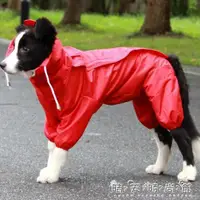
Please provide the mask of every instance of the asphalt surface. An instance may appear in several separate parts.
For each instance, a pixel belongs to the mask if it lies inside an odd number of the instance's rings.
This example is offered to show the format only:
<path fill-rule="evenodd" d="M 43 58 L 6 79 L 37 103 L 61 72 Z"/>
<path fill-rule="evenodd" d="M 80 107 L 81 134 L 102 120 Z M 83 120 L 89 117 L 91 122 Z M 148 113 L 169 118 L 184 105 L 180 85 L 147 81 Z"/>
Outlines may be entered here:
<path fill-rule="evenodd" d="M 155 143 L 152 139 L 152 133 L 143 127 L 138 121 L 133 110 L 131 103 L 123 104 L 111 107 L 107 106 L 103 106 L 93 117 L 84 135 L 74 148 L 69 153 L 69 159 L 61 174 L 61 181 L 54 184 L 40 184 L 35 181 L 41 168 L 45 167 L 47 158 L 46 140 L 43 133 L 44 114 L 38 102 L 33 89 L 28 81 L 20 76 L 11 77 L 12 89 L 8 89 L 5 84 L 4 74 L 0 71 L 0 200 L 60 200 L 64 199 L 75 200 L 104 200 L 109 199 L 113 200 L 150 199 L 185 199 L 200 200 L 200 175 L 198 175 L 196 182 L 184 184 L 178 183 L 176 176 L 180 171 L 182 167 L 182 158 L 175 143 L 173 145 L 173 151 L 168 170 L 165 175 L 159 176 L 146 174 L 145 169 L 149 164 L 153 164 L 156 158 L 157 151 Z M 191 108 L 192 114 L 197 125 L 200 131 L 200 77 L 193 75 L 187 75 L 191 88 Z M 6 45 L 0 45 L 0 61 L 3 57 Z M 200 164 L 197 165 L 200 172 Z"/>

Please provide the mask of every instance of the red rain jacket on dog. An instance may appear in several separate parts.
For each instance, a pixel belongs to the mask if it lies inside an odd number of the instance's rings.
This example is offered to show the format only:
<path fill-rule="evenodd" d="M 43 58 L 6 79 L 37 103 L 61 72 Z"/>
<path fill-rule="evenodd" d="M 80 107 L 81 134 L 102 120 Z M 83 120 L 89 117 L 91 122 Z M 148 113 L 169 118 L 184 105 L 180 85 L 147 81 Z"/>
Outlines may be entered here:
<path fill-rule="evenodd" d="M 183 111 L 178 82 L 171 64 L 166 60 L 167 56 L 157 51 L 143 48 L 118 48 L 97 50 L 83 51 L 70 47 L 63 47 L 59 40 L 56 40 L 51 55 L 35 70 L 35 74 L 30 80 L 36 91 L 39 100 L 44 109 L 46 115 L 45 132 L 46 137 L 51 141 L 55 143 L 57 147 L 67 150 L 74 146 L 83 134 L 86 127 L 93 114 L 104 104 L 111 105 L 132 101 L 138 118 L 143 125 L 150 129 L 155 127 L 160 124 L 167 129 L 171 130 L 180 127 L 183 120 Z M 12 48 L 12 41 L 7 54 L 8 55 Z"/>

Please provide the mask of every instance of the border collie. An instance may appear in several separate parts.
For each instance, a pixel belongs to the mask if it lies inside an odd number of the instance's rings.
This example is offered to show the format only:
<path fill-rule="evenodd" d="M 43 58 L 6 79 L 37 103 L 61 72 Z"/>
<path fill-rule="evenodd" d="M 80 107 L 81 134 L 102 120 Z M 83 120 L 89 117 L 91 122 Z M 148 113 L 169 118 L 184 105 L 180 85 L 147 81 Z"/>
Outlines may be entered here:
<path fill-rule="evenodd" d="M 200 160 L 200 136 L 192 119 L 189 109 L 189 97 L 187 80 L 177 57 L 173 55 L 168 56 L 157 51 L 143 48 L 118 48 L 88 51 L 83 51 L 70 47 L 63 47 L 56 37 L 57 33 L 55 28 L 47 18 L 41 18 L 35 21 L 28 20 L 16 29 L 18 34 L 12 41 L 8 49 L 8 52 L 5 58 L 0 64 L 0 66 L 6 73 L 11 74 L 23 73 L 28 76 L 35 89 L 40 102 L 44 109 L 46 115 L 45 128 L 44 132 L 48 139 L 49 156 L 47 166 L 41 170 L 37 181 L 41 183 L 53 183 L 59 180 L 60 171 L 66 160 L 67 152 L 79 139 L 82 135 L 92 115 L 104 104 L 112 105 L 129 101 L 132 101 L 138 118 L 144 126 L 155 130 L 155 139 L 158 149 L 158 153 L 156 163 L 145 168 L 147 173 L 158 174 L 162 174 L 166 169 L 170 155 L 173 138 L 175 140 L 183 157 L 183 168 L 178 175 L 178 179 L 182 181 L 195 181 L 197 173 L 195 165 L 195 159 Z"/>

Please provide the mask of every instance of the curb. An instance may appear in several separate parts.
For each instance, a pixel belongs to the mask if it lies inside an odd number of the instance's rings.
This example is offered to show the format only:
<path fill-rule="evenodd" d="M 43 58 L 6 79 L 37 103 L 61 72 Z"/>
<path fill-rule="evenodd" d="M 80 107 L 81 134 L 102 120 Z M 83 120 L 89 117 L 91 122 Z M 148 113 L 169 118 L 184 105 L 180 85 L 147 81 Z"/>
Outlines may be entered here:
<path fill-rule="evenodd" d="M 183 68 L 184 66 L 184 72 L 187 74 L 196 76 L 200 76 L 200 68 L 194 66 L 190 66 L 190 67 L 184 65 Z M 0 45 L 8 45 L 10 42 L 11 41 L 6 39 L 0 38 Z M 190 69 L 193 68 L 193 70 Z"/>

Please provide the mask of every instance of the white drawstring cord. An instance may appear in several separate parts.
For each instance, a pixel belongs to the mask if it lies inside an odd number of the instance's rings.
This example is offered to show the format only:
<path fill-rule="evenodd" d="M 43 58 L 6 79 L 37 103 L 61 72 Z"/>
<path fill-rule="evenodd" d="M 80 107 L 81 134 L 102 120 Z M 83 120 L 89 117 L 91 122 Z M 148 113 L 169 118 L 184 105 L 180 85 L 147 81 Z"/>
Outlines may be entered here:
<path fill-rule="evenodd" d="M 54 98 L 54 100 L 56 104 L 56 108 L 59 110 L 61 110 L 61 108 L 58 101 L 54 90 L 50 82 L 49 77 L 48 75 L 46 66 L 44 66 L 44 70 L 47 81 L 48 84 L 51 90 L 52 94 Z"/>
<path fill-rule="evenodd" d="M 8 74 L 5 72 L 4 72 L 6 80 L 6 84 L 8 87 L 12 87 L 11 86 Z"/>

